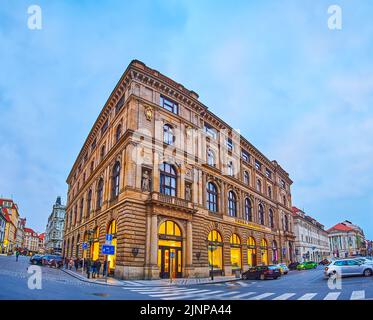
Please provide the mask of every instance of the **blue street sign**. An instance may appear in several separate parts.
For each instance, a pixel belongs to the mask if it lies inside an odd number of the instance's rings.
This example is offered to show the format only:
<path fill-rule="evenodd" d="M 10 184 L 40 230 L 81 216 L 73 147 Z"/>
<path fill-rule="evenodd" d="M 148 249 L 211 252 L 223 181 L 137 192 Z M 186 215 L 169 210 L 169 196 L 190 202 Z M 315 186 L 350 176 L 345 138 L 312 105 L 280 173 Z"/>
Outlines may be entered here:
<path fill-rule="evenodd" d="M 82 249 L 85 250 L 88 248 L 88 244 L 85 242 L 83 242 L 82 245 Z"/>
<path fill-rule="evenodd" d="M 106 234 L 106 242 L 110 242 L 111 244 L 113 237 L 113 235 L 112 234 Z"/>
<path fill-rule="evenodd" d="M 115 253 L 115 246 L 111 245 L 103 245 L 102 248 L 102 254 L 107 255 L 114 255 Z"/>
<path fill-rule="evenodd" d="M 176 254 L 174 252 L 170 252 L 170 257 L 173 258 L 174 258 L 174 254 Z"/>

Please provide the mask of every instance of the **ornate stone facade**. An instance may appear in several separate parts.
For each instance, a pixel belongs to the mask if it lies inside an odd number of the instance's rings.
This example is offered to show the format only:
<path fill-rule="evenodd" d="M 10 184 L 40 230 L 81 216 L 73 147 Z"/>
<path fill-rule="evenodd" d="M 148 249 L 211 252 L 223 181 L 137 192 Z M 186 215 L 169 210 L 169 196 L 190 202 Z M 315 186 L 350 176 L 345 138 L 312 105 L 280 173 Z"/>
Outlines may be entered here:
<path fill-rule="evenodd" d="M 294 259 L 290 187 L 292 182 L 288 175 L 276 161 L 271 161 L 200 102 L 197 94 L 134 59 L 128 67 L 104 106 L 79 154 L 67 179 L 69 187 L 64 240 L 63 256 L 72 257 L 80 256 L 105 259 L 100 250 L 107 233 L 113 233 L 116 250 L 116 257 L 110 257 L 110 269 L 117 277 L 127 279 L 152 279 L 171 276 L 182 277 L 206 277 L 211 272 L 228 275 L 237 270 L 246 270 L 251 264 L 270 263 L 278 261 L 288 262 Z M 88 243 L 88 250 L 82 250 L 82 242 Z"/>

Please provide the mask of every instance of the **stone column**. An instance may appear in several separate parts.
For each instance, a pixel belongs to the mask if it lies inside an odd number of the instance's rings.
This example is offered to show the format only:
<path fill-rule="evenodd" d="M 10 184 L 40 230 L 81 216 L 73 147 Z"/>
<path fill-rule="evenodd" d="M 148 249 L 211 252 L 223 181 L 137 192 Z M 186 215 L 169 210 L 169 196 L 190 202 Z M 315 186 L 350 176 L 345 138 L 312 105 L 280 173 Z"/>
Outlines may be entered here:
<path fill-rule="evenodd" d="M 187 221 L 187 227 L 186 246 L 186 257 L 185 270 L 185 274 L 187 277 L 192 275 L 193 263 L 193 254 L 192 247 L 193 243 L 192 234 L 192 223 L 191 221 Z"/>

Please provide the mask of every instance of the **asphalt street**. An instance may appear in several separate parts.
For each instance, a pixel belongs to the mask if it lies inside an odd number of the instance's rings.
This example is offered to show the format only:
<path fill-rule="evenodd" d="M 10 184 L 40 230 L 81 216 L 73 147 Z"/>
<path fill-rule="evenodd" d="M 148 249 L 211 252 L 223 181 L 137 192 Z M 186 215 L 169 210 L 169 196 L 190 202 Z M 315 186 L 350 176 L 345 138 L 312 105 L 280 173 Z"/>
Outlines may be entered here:
<path fill-rule="evenodd" d="M 17 263 L 14 256 L 8 257 L 0 256 L 0 299 L 5 300 L 9 299 L 46 300 L 90 300 L 94 299 L 103 300 L 115 299 L 126 300 L 138 299 L 145 300 L 209 300 L 213 299 L 220 300 L 352 300 L 373 299 L 373 277 L 357 277 L 343 278 L 340 289 L 330 289 L 327 280 L 323 278 L 323 268 L 319 267 L 313 270 L 293 271 L 277 280 L 247 281 L 242 280 L 223 283 L 198 285 L 158 287 L 145 284 L 138 285 L 135 281 L 132 286 L 123 281 L 123 287 L 110 287 L 103 285 L 89 283 L 81 281 L 58 269 L 42 267 L 41 289 L 30 289 L 28 285 L 30 276 L 27 271 L 29 265 L 29 258 L 21 256 Z"/>

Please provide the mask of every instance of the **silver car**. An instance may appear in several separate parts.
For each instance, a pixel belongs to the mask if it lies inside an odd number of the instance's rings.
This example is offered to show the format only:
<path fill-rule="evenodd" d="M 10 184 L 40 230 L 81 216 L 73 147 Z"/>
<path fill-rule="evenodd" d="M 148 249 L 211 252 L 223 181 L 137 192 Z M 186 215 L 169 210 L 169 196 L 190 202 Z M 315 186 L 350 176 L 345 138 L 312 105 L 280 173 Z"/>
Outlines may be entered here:
<path fill-rule="evenodd" d="M 342 260 L 337 260 L 333 261 L 325 268 L 324 275 L 328 278 L 333 275 L 337 275 L 342 277 L 347 276 L 361 275 L 366 276 L 372 276 L 373 272 L 373 264 L 367 264 L 361 261 L 354 259 L 344 259 Z"/>

